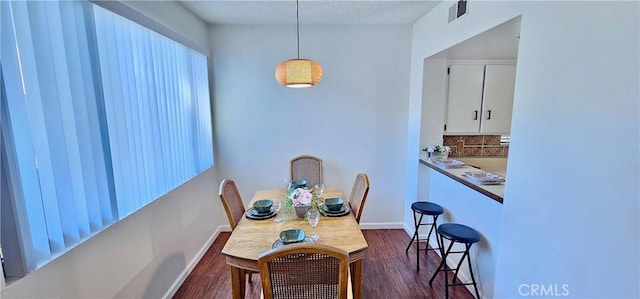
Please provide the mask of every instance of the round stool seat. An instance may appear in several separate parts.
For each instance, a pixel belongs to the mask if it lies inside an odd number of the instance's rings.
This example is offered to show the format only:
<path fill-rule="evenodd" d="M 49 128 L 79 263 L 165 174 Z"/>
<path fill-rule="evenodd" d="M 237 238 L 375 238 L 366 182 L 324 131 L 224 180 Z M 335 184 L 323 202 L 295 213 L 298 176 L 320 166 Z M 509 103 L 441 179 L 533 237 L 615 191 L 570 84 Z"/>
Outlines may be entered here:
<path fill-rule="evenodd" d="M 475 243 L 479 241 L 480 237 L 479 233 L 475 230 L 467 226 L 461 224 L 451 223 L 447 223 L 439 226 L 438 231 L 441 236 L 448 239 L 452 241 L 463 243 Z"/>
<path fill-rule="evenodd" d="M 443 209 L 440 205 L 429 202 L 414 202 L 411 206 L 411 207 L 414 212 L 429 215 L 440 215 L 444 213 Z"/>

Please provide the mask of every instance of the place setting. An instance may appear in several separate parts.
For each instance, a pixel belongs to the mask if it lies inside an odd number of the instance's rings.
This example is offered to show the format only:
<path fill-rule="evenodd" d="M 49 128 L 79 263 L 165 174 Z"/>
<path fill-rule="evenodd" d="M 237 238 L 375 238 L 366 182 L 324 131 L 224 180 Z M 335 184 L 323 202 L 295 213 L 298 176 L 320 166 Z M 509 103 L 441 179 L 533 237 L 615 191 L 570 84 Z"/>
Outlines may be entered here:
<path fill-rule="evenodd" d="M 309 236 L 301 229 L 292 229 L 281 231 L 279 235 L 279 239 L 272 244 L 272 248 L 277 248 L 286 245 L 304 242 L 309 243 L 315 243 L 315 241 L 319 240 L 320 236 L 315 233 L 315 229 L 318 224 L 320 220 L 320 212 L 315 209 L 310 209 L 306 214 L 306 219 L 308 223 L 312 226 L 313 234 Z"/>
<path fill-rule="evenodd" d="M 329 217 L 339 217 L 344 216 L 349 214 L 350 212 L 348 205 L 344 204 L 344 200 L 341 198 L 326 198 L 323 204 L 319 206 L 320 213 L 324 216 Z"/>
<path fill-rule="evenodd" d="M 304 242 L 313 244 L 315 242 L 311 236 L 307 236 L 303 229 L 290 229 L 280 232 L 278 240 L 277 240 L 272 244 L 272 248 L 276 248 L 287 245 L 292 244 L 300 243 Z"/>
<path fill-rule="evenodd" d="M 262 220 L 271 218 L 278 214 L 280 203 L 274 204 L 274 199 L 264 199 L 262 200 L 258 200 L 254 203 L 252 207 L 247 210 L 245 214 L 246 218 L 256 220 Z"/>

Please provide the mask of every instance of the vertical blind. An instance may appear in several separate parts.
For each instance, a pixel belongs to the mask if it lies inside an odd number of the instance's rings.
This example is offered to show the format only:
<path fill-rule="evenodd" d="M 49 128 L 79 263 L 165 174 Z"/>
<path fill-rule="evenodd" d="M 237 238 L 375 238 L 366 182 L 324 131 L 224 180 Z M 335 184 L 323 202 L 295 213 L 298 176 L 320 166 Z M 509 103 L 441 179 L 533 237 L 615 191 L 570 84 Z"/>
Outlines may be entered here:
<path fill-rule="evenodd" d="M 104 98 L 104 110 L 108 126 L 109 145 L 119 216 L 128 215 L 168 191 L 167 186 L 172 189 L 199 172 L 212 165 L 211 126 L 206 57 L 188 48 L 135 23 L 97 6 L 94 10 L 97 46 Z"/>
<path fill-rule="evenodd" d="M 5 263 L 17 262 L 28 273 L 113 223 L 127 216 L 213 165 L 211 119 L 208 86 L 207 57 L 140 25 L 87 2 L 65 1 L 0 1 L 2 112 L 2 152 L 7 162 L 3 166 L 8 176 L 2 178 L 11 191 L 2 200 L 11 200 L 16 225 L 2 225 L 2 240 L 14 233 L 22 251 L 16 256 L 5 256 Z"/>

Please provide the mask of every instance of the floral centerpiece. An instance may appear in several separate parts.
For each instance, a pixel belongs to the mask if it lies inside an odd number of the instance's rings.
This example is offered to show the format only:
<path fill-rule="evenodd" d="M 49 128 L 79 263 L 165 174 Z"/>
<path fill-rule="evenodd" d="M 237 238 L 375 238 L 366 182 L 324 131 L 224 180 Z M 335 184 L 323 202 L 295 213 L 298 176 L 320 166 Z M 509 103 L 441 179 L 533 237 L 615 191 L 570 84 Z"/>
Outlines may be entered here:
<path fill-rule="evenodd" d="M 428 146 L 423 149 L 423 151 L 425 151 L 429 153 L 429 158 L 432 160 L 443 160 L 448 158 L 448 154 L 451 150 L 450 147 L 446 146 L 438 145 L 434 145 L 436 146 Z"/>
<path fill-rule="evenodd" d="M 303 187 L 299 188 L 288 188 L 287 196 L 283 202 L 283 206 L 287 215 L 292 211 L 290 210 L 296 210 L 296 215 L 300 218 L 304 218 L 308 209 L 312 207 L 316 208 L 320 205 L 323 200 L 324 199 L 313 190 L 307 187 Z"/>

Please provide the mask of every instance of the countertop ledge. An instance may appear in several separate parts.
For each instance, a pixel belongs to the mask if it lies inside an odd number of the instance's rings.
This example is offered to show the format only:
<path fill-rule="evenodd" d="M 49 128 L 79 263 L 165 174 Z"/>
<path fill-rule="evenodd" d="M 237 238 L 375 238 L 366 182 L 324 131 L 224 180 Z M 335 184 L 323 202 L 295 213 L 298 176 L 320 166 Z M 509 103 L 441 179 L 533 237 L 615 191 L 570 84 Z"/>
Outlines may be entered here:
<path fill-rule="evenodd" d="M 463 177 L 462 173 L 469 171 L 477 170 L 478 169 L 470 166 L 466 166 L 459 168 L 442 168 L 438 166 L 430 161 L 426 159 L 421 158 L 419 162 L 424 165 L 435 170 L 472 189 L 496 201 L 501 204 L 503 203 L 504 188 L 504 184 L 496 185 L 479 185 L 472 182 Z"/>

